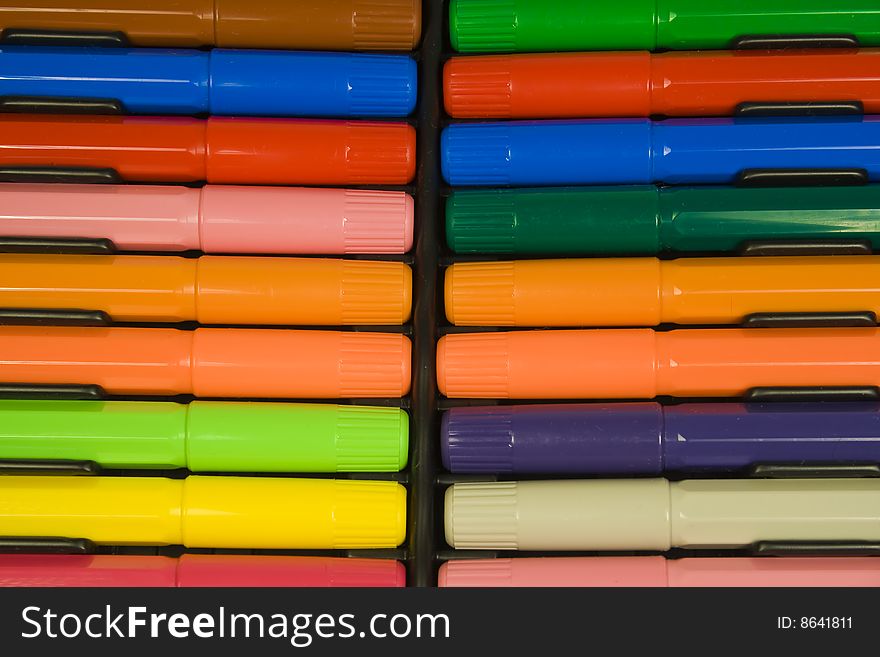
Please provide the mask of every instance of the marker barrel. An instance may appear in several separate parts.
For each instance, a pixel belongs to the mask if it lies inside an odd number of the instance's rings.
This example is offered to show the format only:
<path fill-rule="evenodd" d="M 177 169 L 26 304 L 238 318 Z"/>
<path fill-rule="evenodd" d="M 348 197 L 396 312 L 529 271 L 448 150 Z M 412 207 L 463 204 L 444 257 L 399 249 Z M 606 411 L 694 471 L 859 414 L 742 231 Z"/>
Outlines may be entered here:
<path fill-rule="evenodd" d="M 185 554 L 175 559 L 157 556 L 113 555 L 44 555 L 10 554 L 0 556 L 0 587 L 269 587 L 276 588 L 301 587 L 405 587 L 405 569 L 400 562 L 390 560 L 313 557 Z"/>
<path fill-rule="evenodd" d="M 657 332 L 650 329 L 528 331 L 447 335 L 440 339 L 437 350 L 438 387 L 445 396 L 456 398 L 568 399 L 651 399 L 659 395 L 682 397 L 740 397 L 752 388 L 817 386 L 840 387 L 880 385 L 880 330 L 868 328 L 826 328 L 818 329 L 694 329 Z"/>
<path fill-rule="evenodd" d="M 398 471 L 406 465 L 408 450 L 408 416 L 403 409 L 323 404 L 295 404 L 240 402 L 193 402 L 188 405 L 163 402 L 18 401 L 0 401 L 0 459 L 93 461 L 104 468 L 188 468 L 195 472 L 321 472 Z"/>
<path fill-rule="evenodd" d="M 31 238 L 110 239 L 119 250 L 156 251 L 202 250 L 209 253 L 300 254 L 400 254 L 411 249 L 413 236 L 413 199 L 405 192 L 350 189 L 232 186 L 210 185 L 197 189 L 178 186 L 100 185 L 0 183 L 0 235 Z"/>
<path fill-rule="evenodd" d="M 450 37 L 454 49 L 464 52 L 556 51 L 560 50 L 693 49 L 730 48 L 738 37 L 761 35 L 854 35 L 864 46 L 880 44 L 880 8 L 871 0 L 847 0 L 843 2 L 815 0 L 793 3 L 783 0 L 749 0 L 709 7 L 701 0 L 626 0 L 616 3 L 585 3 L 578 0 L 557 0 L 550 6 L 539 0 L 450 0 Z"/>
<path fill-rule="evenodd" d="M 525 255 L 652 255 L 667 251 L 733 251 L 750 241 L 775 242 L 782 240 L 862 240 L 880 249 L 880 185 L 853 187 L 818 187 L 778 188 L 620 186 L 591 188 L 455 190 L 446 201 L 446 235 L 449 246 L 458 253 L 491 253 Z"/>
<path fill-rule="evenodd" d="M 692 324 L 738 324 L 751 314 L 769 312 L 787 313 L 869 311 L 880 315 L 880 287 L 876 284 L 880 258 L 860 256 L 835 256 L 831 257 L 772 257 L 698 258 L 661 261 L 653 258 L 530 260 L 452 264 L 445 272 L 445 308 L 448 321 L 459 326 L 653 326 L 663 323 Z"/>
<path fill-rule="evenodd" d="M 415 129 L 404 123 L 328 120 L 212 117 L 206 120 L 178 117 L 0 115 L 0 130 L 4 143 L 0 165 L 12 167 L 48 167 L 113 169 L 127 182 L 205 182 L 225 184 L 291 185 L 406 184 L 413 178 L 415 166 Z"/>
<path fill-rule="evenodd" d="M 880 463 L 880 405 L 872 403 L 684 404 L 664 407 L 654 402 L 638 403 L 531 405 L 454 408 L 444 413 L 440 433 L 441 452 L 444 466 L 454 473 L 661 475 L 665 472 L 737 472 L 759 464 L 823 464 Z"/>
<path fill-rule="evenodd" d="M 787 558 L 691 558 L 670 560 L 657 556 L 643 557 L 554 557 L 448 561 L 441 566 L 437 583 L 441 587 L 730 587 L 880 587 L 880 560 L 861 557 Z"/>
<path fill-rule="evenodd" d="M 118 100 L 125 112 L 135 114 L 199 114 L 251 116 L 376 117 L 402 117 L 411 114 L 416 102 L 416 64 L 409 56 L 279 51 L 215 50 L 211 51 L 110 48 L 0 46 L 0 96 L 48 98 Z"/>
<path fill-rule="evenodd" d="M 734 183 L 743 171 L 759 169 L 863 169 L 871 180 L 880 181 L 880 117 L 871 116 L 862 118 L 714 119 L 672 119 L 654 122 L 643 119 L 542 121 L 454 124 L 444 129 L 441 138 L 441 156 L 444 179 L 453 185 L 645 184 L 649 183 L 688 184 Z"/>
<path fill-rule="evenodd" d="M 236 329 L 199 329 L 187 331 L 173 329 L 115 327 L 109 328 L 0 326 L 0 381 L 9 383 L 71 385 L 96 384 L 112 395 L 164 395 L 193 394 L 200 397 L 304 398 L 399 397 L 408 393 L 410 382 L 411 342 L 401 334 L 304 330 Z"/>
<path fill-rule="evenodd" d="M 375 325 L 403 324 L 410 317 L 412 276 L 409 266 L 400 262 L 362 261 L 334 259 L 207 256 L 196 259 L 158 256 L 32 255 L 0 255 L 0 308 L 75 309 L 104 310 L 116 321 L 197 321 L 204 324 Z"/>
<path fill-rule="evenodd" d="M 762 101 L 775 103 L 860 101 L 866 114 L 880 113 L 880 50 L 827 50 L 776 52 L 761 51 L 664 53 L 632 52 L 511 55 L 451 58 L 444 67 L 444 102 L 448 113 L 455 118 L 557 118 L 679 116 L 732 116 L 742 103 Z"/>
<path fill-rule="evenodd" d="M 665 551 L 671 548 L 739 548 L 767 540 L 789 542 L 880 541 L 880 479 L 774 479 L 694 480 L 672 483 L 664 479 L 592 480 L 462 483 L 451 486 L 445 495 L 445 529 L 447 542 L 456 549 L 560 550 L 640 550 Z"/>
<path fill-rule="evenodd" d="M 406 489 L 398 483 L 388 482 L 311 479 L 192 476 L 182 480 L 130 477 L 71 477 L 17 476 L 0 478 L 0 491 L 4 500 L 0 521 L 5 536 L 15 537 L 54 536 L 87 539 L 99 544 L 126 545 L 182 545 L 193 548 L 327 549 L 397 547 L 405 537 Z"/>
<path fill-rule="evenodd" d="M 21 4 L 6 3 L 0 16 L 0 30 L 26 29 L 71 32 L 122 32 L 133 45 L 155 47 L 196 47 L 213 45 L 224 48 L 268 48 L 319 50 L 412 50 L 419 41 L 421 30 L 421 3 L 417 0 L 349 0 L 329 2 L 322 0 L 262 0 L 257 5 L 249 0 L 150 0 L 80 0 L 74 8 L 67 0 L 40 0 Z"/>

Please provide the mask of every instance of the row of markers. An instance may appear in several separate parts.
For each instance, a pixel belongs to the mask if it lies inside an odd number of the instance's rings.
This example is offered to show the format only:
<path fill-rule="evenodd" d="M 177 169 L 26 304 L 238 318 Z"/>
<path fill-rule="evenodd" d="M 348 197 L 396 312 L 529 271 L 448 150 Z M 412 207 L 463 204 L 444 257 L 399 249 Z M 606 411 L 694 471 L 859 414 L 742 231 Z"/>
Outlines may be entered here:
<path fill-rule="evenodd" d="M 397 480 L 408 459 L 409 417 L 400 403 L 410 388 L 411 344 L 402 327 L 410 317 L 412 274 L 404 260 L 413 240 L 413 198 L 403 190 L 415 173 L 415 130 L 405 120 L 417 102 L 416 64 L 409 55 L 306 52 L 295 48 L 411 50 L 420 37 L 420 3 L 399 1 L 348 3 L 243 3 L 225 0 L 206 13 L 162 1 L 140 9 L 127 2 L 41 10 L 3 8 L 0 57 L 0 290 L 0 474 L 0 505 L 2 546 L 20 554 L 0 556 L 0 585 L 404 586 L 403 565 L 393 560 L 340 558 L 346 551 L 400 546 L 406 534 L 406 490 Z M 115 546 L 171 546 L 185 548 L 183 557 L 117 555 Z M 260 549 L 325 551 L 326 557 L 250 555 Z M 352 399 L 348 404 L 302 403 L 315 400 Z M 355 185 L 396 186 L 396 190 L 344 187 Z M 21 554 L 30 550 L 95 554 Z M 211 50 L 166 48 L 217 45 Z M 210 554 L 216 548 L 247 553 Z"/>
<path fill-rule="evenodd" d="M 458 258 L 445 272 L 445 316 L 454 327 L 437 344 L 438 385 L 451 407 L 442 417 L 441 448 L 444 466 L 463 479 L 445 491 L 445 540 L 455 549 L 529 552 L 511 559 L 453 559 L 440 567 L 440 586 L 880 586 L 880 531 L 880 352 L 878 258 L 872 255 L 880 237 L 880 126 L 880 92 L 880 52 L 862 47 L 878 44 L 878 6 L 870 2 L 816 3 L 738 2 L 715 9 L 687 0 L 661 4 L 630 1 L 588 3 L 546 0 L 452 0 L 451 43 L 461 51 L 613 50 L 618 51 L 453 57 L 445 66 L 445 106 L 453 118 L 544 120 L 454 123 L 442 133 L 443 176 L 454 188 L 447 205 L 447 239 Z M 459 399 L 527 400 L 532 403 L 484 406 Z M 532 327 L 546 330 L 499 331 L 496 327 Z M 621 551 L 645 556 L 594 556 Z"/>

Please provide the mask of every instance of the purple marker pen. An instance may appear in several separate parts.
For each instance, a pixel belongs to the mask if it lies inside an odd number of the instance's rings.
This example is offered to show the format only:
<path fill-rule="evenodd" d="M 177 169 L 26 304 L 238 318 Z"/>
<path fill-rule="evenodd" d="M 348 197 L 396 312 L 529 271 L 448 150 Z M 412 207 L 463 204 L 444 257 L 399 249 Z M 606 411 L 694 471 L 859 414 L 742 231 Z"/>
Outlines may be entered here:
<path fill-rule="evenodd" d="M 667 407 L 650 403 L 532 405 L 456 408 L 444 413 L 441 431 L 441 449 L 444 466 L 454 473 L 577 474 L 635 474 L 658 475 L 664 472 L 737 471 L 756 464 L 880 463 L 880 404 L 866 403 L 687 404 Z"/>

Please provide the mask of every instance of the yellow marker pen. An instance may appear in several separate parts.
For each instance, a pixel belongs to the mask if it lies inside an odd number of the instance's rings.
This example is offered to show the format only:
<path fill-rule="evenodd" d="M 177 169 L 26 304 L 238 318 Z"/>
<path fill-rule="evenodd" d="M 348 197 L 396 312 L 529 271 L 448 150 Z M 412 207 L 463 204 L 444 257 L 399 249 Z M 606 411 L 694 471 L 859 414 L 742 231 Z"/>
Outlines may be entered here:
<path fill-rule="evenodd" d="M 128 545 L 182 545 L 192 548 L 321 549 L 397 547 L 405 538 L 406 488 L 394 482 L 317 479 L 192 476 L 183 480 L 149 477 L 0 476 L 0 537 L 58 537 L 87 539 L 99 544 Z"/>

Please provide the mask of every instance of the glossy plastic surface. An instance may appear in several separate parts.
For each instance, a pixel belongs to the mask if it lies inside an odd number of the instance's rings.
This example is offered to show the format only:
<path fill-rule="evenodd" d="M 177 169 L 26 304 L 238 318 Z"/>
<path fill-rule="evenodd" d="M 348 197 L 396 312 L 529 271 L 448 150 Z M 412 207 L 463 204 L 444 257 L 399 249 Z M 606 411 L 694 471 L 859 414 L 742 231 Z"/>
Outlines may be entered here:
<path fill-rule="evenodd" d="M 230 329 L 197 329 L 193 331 L 159 328 L 5 327 L 0 327 L 0 381 L 27 384 L 98 384 L 111 394 L 177 395 L 189 393 L 205 397 L 304 398 L 398 397 L 408 393 L 410 383 L 411 343 L 406 336 L 394 334 L 308 330 Z"/>
<path fill-rule="evenodd" d="M 461 326 L 653 326 L 663 323 L 690 324 L 737 324 L 752 314 L 774 312 L 785 313 L 870 311 L 880 315 L 880 285 L 876 282 L 880 271 L 880 258 L 860 256 L 787 257 L 685 258 L 665 261 L 649 258 L 530 260 L 466 263 L 457 263 L 446 269 L 445 290 L 446 315 L 451 323 Z"/>
<path fill-rule="evenodd" d="M 404 539 L 406 506 L 405 489 L 397 483 L 304 479 L 191 476 L 184 480 L 129 477 L 64 477 L 20 476 L 0 478 L 0 487 L 5 503 L 0 515 L 6 536 L 59 536 L 85 538 L 100 544 L 135 545 L 158 545 L 181 544 L 187 547 L 287 549 L 294 548 L 396 547 Z"/>
<path fill-rule="evenodd" d="M 370 587 L 405 587 L 405 571 L 401 563 L 392 560 L 319 557 L 184 554 L 178 559 L 156 556 L 120 555 L 36 555 L 11 554 L 0 556 L 0 587 L 343 587 L 347 586 Z"/>
<path fill-rule="evenodd" d="M 448 335 L 441 338 L 436 349 L 439 391 L 449 397 L 536 399 L 619 398 L 651 399 L 660 394 L 681 397 L 740 397 L 754 387 L 847 386 L 880 386 L 880 328 L 760 329 L 686 329 L 658 333 L 650 329 L 609 329 L 554 331 L 526 331 Z"/>
<path fill-rule="evenodd" d="M 449 246 L 458 253 L 507 253 L 521 255 L 649 255 L 664 251 L 733 251 L 750 241 L 775 242 L 782 240 L 865 240 L 875 249 L 880 248 L 880 185 L 853 187 L 821 187 L 772 188 L 627 186 L 543 189 L 455 190 L 446 201 L 446 235 Z"/>
<path fill-rule="evenodd" d="M 411 249 L 413 237 L 413 200 L 407 193 L 391 191 L 209 185 L 199 189 L 174 186 L 0 183 L 0 236 L 110 239 L 119 250 L 180 251 L 201 249 L 209 253 L 310 254 L 379 253 L 402 253 Z"/>
<path fill-rule="evenodd" d="M 149 2 L 126 0 L 80 0 L 74 8 L 68 0 L 40 0 L 27 3 L 6 3 L 0 10 L 0 30 L 19 28 L 75 32 L 123 32 L 134 45 L 193 47 L 212 45 L 223 47 L 302 49 L 376 50 L 410 50 L 418 43 L 421 30 L 421 3 L 417 0 L 347 0 L 329 3 L 323 0 L 262 0 L 257 4 L 249 0 L 157 0 Z"/>
<path fill-rule="evenodd" d="M 825 50 L 794 51 L 670 52 L 655 54 L 639 52 L 507 55 L 451 58 L 444 67 L 444 100 L 447 111 L 456 118 L 556 118 L 676 116 L 732 116 L 740 104 L 750 102 L 822 102 L 861 101 L 867 114 L 880 113 L 880 50 Z"/>
<path fill-rule="evenodd" d="M 0 400 L 0 459 L 93 461 L 104 468 L 188 468 L 195 472 L 288 472 L 399 471 L 407 462 L 409 417 L 404 410 L 378 407 L 240 402 L 193 402 L 187 405 L 165 402 L 19 401 Z"/>
<path fill-rule="evenodd" d="M 441 143 L 443 176 L 451 185 L 525 185 L 686 183 L 733 183 L 743 171 L 766 169 L 862 169 L 875 182 L 880 176 L 880 116 L 859 118 L 672 119 L 654 122 L 642 119 L 545 121 L 452 124 L 443 131 Z"/>
<path fill-rule="evenodd" d="M 83 117 L 0 114 L 0 134 L 5 146 L 0 159 L 0 166 L 98 168 L 115 170 L 123 180 L 134 182 L 184 182 L 205 181 L 224 184 L 406 184 L 413 178 L 415 167 L 415 129 L 406 124 L 295 119 L 258 119 L 218 117 L 205 120 L 189 118 L 97 116 Z"/>
<path fill-rule="evenodd" d="M 871 0 L 849 0 L 834 3 L 827 0 L 806 0 L 793 3 L 788 0 L 745 0 L 734 3 L 707 3 L 702 0 L 624 0 L 614 3 L 558 0 L 549 6 L 539 0 L 450 0 L 450 35 L 453 47 L 462 52 L 647 49 L 666 48 L 679 49 L 728 48 L 737 37 L 752 35 L 809 34 L 856 36 L 863 45 L 880 45 L 880 8 Z"/>
<path fill-rule="evenodd" d="M 118 100 L 127 114 L 210 114 L 215 115 L 344 117 L 351 116 L 402 117 L 411 113 L 415 105 L 417 84 L 415 62 L 408 56 L 276 51 L 256 51 L 217 49 L 212 51 L 111 48 L 0 46 L 0 96 Z"/>

